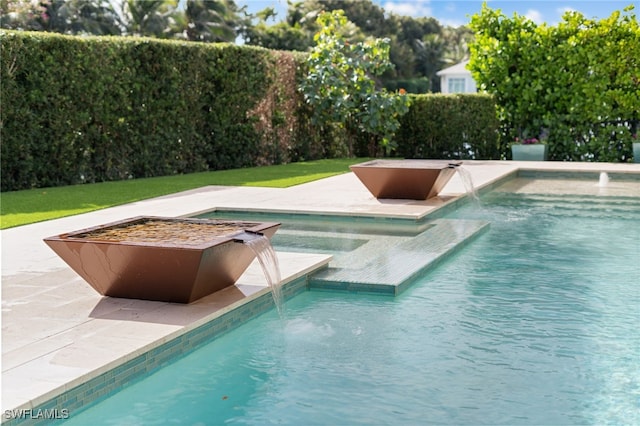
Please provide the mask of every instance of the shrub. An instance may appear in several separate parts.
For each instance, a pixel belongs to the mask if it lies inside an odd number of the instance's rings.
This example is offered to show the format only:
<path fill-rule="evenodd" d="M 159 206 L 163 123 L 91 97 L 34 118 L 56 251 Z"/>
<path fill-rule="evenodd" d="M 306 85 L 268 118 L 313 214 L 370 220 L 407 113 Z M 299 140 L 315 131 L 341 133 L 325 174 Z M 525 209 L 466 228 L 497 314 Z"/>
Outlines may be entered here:
<path fill-rule="evenodd" d="M 597 21 L 586 18 L 578 12 L 567 12 L 557 26 L 537 25 L 524 17 L 516 15 L 510 18 L 484 5 L 480 14 L 472 16 L 471 27 L 476 33 L 475 41 L 470 45 L 471 57 L 469 68 L 479 86 L 495 96 L 499 111 L 503 141 L 508 141 L 525 133 L 530 135 L 547 134 L 551 160 L 626 161 L 631 157 L 631 134 L 637 129 L 640 107 L 640 28 L 630 6 L 625 13 L 615 12 L 608 18 Z"/>
<path fill-rule="evenodd" d="M 426 95 L 411 95 L 412 103 L 408 113 L 400 119 L 400 128 L 397 134 L 397 155 L 407 158 L 468 159 L 500 159 L 500 152 L 498 141 L 498 123 L 495 102 L 491 96 L 478 94 L 458 94 L 454 95 L 428 94 Z"/>
<path fill-rule="evenodd" d="M 0 121 L 2 191 L 231 168 L 291 161 L 297 149 L 293 137 L 298 133 L 297 108 L 296 75 L 300 58 L 284 52 L 275 52 L 259 48 L 226 44 L 206 44 L 138 38 L 76 37 L 45 33 L 0 31 L 2 54 L 0 58 L 1 97 L 3 101 Z"/>
<path fill-rule="evenodd" d="M 389 39 L 377 39 L 360 42 L 349 41 L 343 33 L 349 22 L 341 9 L 320 14 L 317 21 L 320 29 L 314 38 L 316 45 L 312 50 L 307 61 L 308 73 L 299 86 L 312 110 L 312 121 L 326 132 L 332 135 L 332 127 L 346 130 L 350 154 L 354 152 L 352 144 L 354 139 L 363 136 L 368 138 L 388 150 L 393 148 L 393 136 L 399 126 L 399 117 L 407 111 L 409 103 L 407 96 L 390 94 L 384 89 L 377 89 L 374 78 L 381 75 L 393 66 L 389 59 Z"/>

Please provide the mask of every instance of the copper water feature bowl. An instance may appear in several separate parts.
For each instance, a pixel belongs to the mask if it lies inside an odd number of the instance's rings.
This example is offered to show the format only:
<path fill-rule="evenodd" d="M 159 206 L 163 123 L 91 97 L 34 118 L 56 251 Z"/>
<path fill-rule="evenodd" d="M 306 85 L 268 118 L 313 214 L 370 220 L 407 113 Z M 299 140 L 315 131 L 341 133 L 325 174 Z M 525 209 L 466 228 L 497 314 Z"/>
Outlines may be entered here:
<path fill-rule="evenodd" d="M 252 235 L 261 234 L 270 239 L 279 227 L 280 223 L 271 223 L 141 216 L 46 238 L 44 240 L 68 265 L 102 295 L 116 297 L 182 303 L 189 303 L 234 284 L 255 258 L 253 251 L 243 242 Z"/>
<path fill-rule="evenodd" d="M 350 168 L 372 194 L 376 198 L 383 199 L 385 198 L 423 200 L 437 196 L 455 173 L 458 166 L 462 164 L 462 161 L 444 160 L 400 159 L 398 160 L 374 160 L 350 166 Z"/>

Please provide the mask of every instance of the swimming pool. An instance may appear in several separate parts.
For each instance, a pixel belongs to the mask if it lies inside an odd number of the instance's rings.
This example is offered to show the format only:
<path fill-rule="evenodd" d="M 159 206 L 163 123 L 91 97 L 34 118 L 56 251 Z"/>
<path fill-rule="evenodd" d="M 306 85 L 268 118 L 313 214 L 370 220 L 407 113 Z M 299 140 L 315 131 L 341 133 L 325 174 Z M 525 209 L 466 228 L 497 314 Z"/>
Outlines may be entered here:
<path fill-rule="evenodd" d="M 287 302 L 284 320 L 272 310 L 80 413 L 73 413 L 67 424 L 268 424 L 405 424 L 427 423 L 577 424 L 640 424 L 640 350 L 640 295 L 637 260 L 640 256 L 640 199 L 616 195 L 595 198 L 579 194 L 545 194 L 519 190 L 527 184 L 510 181 L 504 193 L 499 188 L 483 197 L 483 209 L 465 207 L 446 216 L 451 220 L 485 220 L 491 223 L 490 229 L 439 266 L 420 275 L 404 293 L 396 297 L 338 292 L 304 292 Z"/>

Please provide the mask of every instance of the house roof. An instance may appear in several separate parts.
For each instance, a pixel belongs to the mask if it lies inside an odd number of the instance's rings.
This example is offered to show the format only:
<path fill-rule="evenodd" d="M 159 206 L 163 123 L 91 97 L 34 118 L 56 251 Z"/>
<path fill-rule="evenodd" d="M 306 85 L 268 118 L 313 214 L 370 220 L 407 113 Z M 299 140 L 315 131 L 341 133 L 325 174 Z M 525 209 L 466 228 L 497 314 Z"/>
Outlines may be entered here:
<path fill-rule="evenodd" d="M 471 72 L 466 69 L 466 67 L 469 62 L 468 60 L 464 61 L 452 66 L 441 70 L 436 73 L 437 76 L 446 75 L 465 74 L 469 75 L 470 73 Z"/>

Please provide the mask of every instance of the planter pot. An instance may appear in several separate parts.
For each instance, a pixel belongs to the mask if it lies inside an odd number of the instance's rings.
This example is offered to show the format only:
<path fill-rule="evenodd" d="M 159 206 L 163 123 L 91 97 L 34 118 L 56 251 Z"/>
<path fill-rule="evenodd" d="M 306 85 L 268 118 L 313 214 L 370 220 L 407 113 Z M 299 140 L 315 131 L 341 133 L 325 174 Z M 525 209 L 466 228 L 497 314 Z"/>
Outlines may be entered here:
<path fill-rule="evenodd" d="M 512 152 L 512 159 L 515 161 L 543 161 L 547 160 L 548 146 L 545 144 L 517 144 L 511 146 Z"/>
<path fill-rule="evenodd" d="M 256 256 L 244 242 L 258 234 L 271 238 L 279 227 L 279 223 L 265 223 L 157 217 L 137 217 L 125 220 L 50 237 L 44 240 L 71 268 L 81 276 L 99 293 L 107 296 L 181 303 L 189 303 L 234 284 Z"/>
<path fill-rule="evenodd" d="M 640 142 L 633 142 L 633 159 L 634 163 L 640 163 Z"/>
<path fill-rule="evenodd" d="M 377 198 L 407 199 L 424 200 L 436 196 L 456 172 L 456 167 L 463 163 L 459 161 L 410 159 L 412 160 L 375 160 L 350 166 L 350 168 L 372 194 Z"/>

